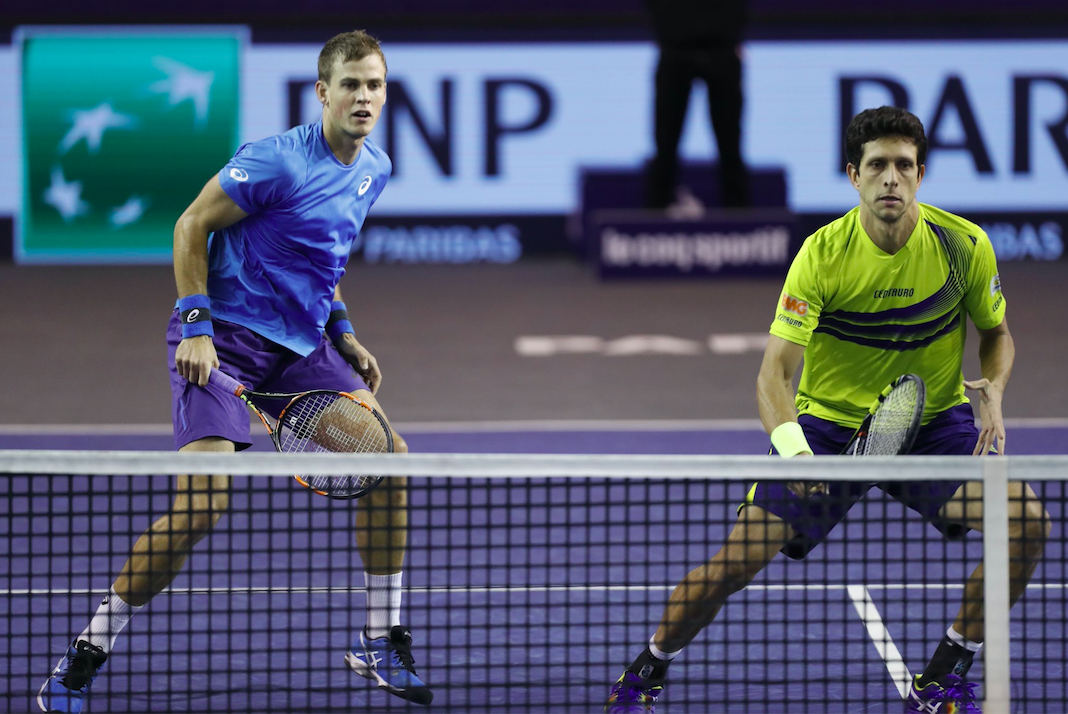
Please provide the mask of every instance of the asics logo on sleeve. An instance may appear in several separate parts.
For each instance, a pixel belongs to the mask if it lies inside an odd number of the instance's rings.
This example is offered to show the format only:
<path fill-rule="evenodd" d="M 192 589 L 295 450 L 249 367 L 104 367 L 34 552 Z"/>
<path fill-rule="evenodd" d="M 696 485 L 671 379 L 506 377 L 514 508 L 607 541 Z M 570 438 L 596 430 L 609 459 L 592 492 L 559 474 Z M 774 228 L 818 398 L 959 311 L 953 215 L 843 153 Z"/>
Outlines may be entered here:
<path fill-rule="evenodd" d="M 369 175 L 363 178 L 359 186 L 358 191 L 358 195 L 363 196 L 369 189 L 373 181 L 371 176 Z"/>
<path fill-rule="evenodd" d="M 239 168 L 231 168 L 229 174 L 231 178 L 237 181 L 242 182 L 247 181 L 249 177 L 248 173 L 244 170 Z"/>

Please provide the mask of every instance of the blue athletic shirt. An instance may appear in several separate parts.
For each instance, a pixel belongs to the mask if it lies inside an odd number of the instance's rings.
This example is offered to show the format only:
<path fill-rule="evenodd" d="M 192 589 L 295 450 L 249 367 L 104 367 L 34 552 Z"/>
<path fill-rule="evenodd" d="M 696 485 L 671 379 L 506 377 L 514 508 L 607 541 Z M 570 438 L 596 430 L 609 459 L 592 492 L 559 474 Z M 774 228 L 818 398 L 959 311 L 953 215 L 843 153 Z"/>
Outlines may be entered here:
<path fill-rule="evenodd" d="M 305 357 L 321 342 L 335 288 L 344 273 L 354 239 L 358 236 L 368 212 L 384 188 L 393 168 L 391 161 L 384 151 L 366 138 L 353 164 L 347 167 L 336 158 L 326 142 L 321 122 L 293 128 L 285 133 L 243 145 L 218 174 L 220 185 L 229 197 L 250 216 L 209 237 L 208 292 L 213 316 L 245 327 Z"/>

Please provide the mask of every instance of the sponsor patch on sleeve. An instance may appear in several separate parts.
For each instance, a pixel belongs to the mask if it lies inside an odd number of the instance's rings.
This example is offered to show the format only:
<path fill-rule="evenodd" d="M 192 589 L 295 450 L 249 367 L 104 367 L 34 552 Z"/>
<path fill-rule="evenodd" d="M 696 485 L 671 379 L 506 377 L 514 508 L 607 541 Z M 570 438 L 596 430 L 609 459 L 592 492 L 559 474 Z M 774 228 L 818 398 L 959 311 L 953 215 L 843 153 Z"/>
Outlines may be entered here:
<path fill-rule="evenodd" d="M 990 287 L 990 294 L 992 297 L 1001 291 L 1001 286 L 999 274 L 995 274 L 991 279 L 989 289 Z"/>
<path fill-rule="evenodd" d="M 791 312 L 803 317 L 808 313 L 808 303 L 784 293 L 782 297 L 781 306 L 784 311 Z"/>

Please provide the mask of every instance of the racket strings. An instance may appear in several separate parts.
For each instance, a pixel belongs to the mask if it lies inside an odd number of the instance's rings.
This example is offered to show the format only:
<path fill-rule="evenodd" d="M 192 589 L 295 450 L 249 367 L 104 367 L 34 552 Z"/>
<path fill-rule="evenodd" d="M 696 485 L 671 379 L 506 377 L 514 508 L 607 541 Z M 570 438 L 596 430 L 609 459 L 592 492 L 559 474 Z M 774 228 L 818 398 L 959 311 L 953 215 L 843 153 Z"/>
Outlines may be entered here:
<path fill-rule="evenodd" d="M 350 398 L 332 393 L 312 393 L 299 398 L 288 406 L 282 420 L 282 427 L 279 437 L 280 450 L 285 453 L 377 453 L 391 451 L 389 440 L 381 423 L 372 411 Z M 309 474 L 300 476 L 314 489 L 341 496 L 359 492 L 381 479 L 378 475 L 357 474 L 341 476 L 326 476 Z"/>
<path fill-rule="evenodd" d="M 899 454 L 903 445 L 907 442 L 913 427 L 914 418 L 921 395 L 919 386 L 915 381 L 909 380 L 903 382 L 888 395 L 875 413 L 867 436 L 863 443 L 858 445 L 860 455 L 885 456 Z"/>

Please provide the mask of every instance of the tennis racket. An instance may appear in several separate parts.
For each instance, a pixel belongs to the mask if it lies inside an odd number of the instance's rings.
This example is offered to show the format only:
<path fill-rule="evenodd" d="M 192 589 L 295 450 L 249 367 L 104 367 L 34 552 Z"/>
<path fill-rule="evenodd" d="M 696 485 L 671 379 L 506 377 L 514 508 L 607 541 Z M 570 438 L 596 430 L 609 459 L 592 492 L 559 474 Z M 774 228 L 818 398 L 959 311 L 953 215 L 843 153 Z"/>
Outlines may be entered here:
<path fill-rule="evenodd" d="M 263 422 L 277 451 L 284 453 L 391 453 L 394 449 L 392 432 L 382 415 L 370 405 L 348 393 L 329 390 L 314 390 L 298 393 L 264 393 L 250 390 L 231 376 L 213 368 L 208 383 L 241 399 Z M 384 476 L 360 474 L 327 476 L 300 473 L 294 477 L 301 485 L 321 495 L 339 499 L 355 499 L 367 494 L 381 482 Z M 287 401 L 274 424 L 255 402 Z"/>
<path fill-rule="evenodd" d="M 900 377 L 887 387 L 872 405 L 867 416 L 842 453 L 854 456 L 889 456 L 909 453 L 920 428 L 925 404 L 925 384 L 918 375 L 907 374 Z"/>

